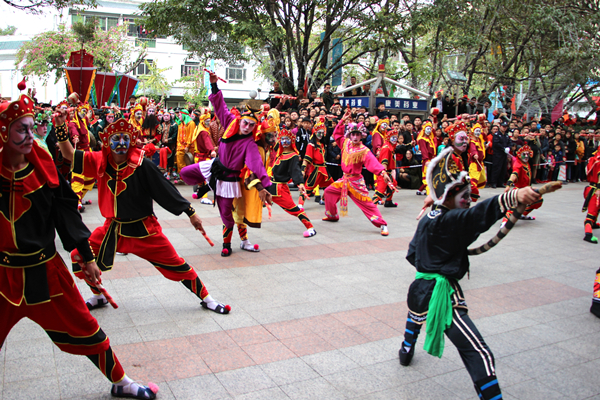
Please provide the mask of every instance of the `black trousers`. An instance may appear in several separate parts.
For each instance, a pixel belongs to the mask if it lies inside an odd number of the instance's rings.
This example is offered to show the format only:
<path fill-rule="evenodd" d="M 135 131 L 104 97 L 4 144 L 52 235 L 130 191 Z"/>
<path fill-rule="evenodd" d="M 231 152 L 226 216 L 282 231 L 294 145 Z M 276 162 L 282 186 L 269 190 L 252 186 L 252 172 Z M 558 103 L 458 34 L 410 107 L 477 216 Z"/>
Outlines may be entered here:
<path fill-rule="evenodd" d="M 504 184 L 506 176 L 507 170 L 507 156 L 504 152 L 500 155 L 494 154 L 493 159 L 492 171 L 491 184 L 495 184 L 499 186 Z"/>
<path fill-rule="evenodd" d="M 466 368 L 472 379 L 477 392 L 483 400 L 501 399 L 501 391 L 495 373 L 495 364 L 493 355 L 479 332 L 470 318 L 466 309 L 460 308 L 453 308 L 453 323 L 445 332 L 446 336 L 456 347 Z M 412 320 L 409 312 L 405 332 L 405 340 L 402 345 L 408 347 L 416 345 L 415 344 L 422 325 Z"/>

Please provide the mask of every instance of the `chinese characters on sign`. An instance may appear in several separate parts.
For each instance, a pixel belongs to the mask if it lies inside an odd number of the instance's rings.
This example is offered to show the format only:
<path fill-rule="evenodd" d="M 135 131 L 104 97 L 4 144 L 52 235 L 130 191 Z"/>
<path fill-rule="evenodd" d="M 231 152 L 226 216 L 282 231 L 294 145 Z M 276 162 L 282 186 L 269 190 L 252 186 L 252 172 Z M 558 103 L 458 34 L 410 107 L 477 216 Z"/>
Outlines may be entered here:
<path fill-rule="evenodd" d="M 377 106 L 382 103 L 385 105 L 386 109 L 392 110 L 415 111 L 427 111 L 427 100 L 418 100 L 410 99 L 377 97 L 375 100 Z M 370 107 L 369 97 L 340 97 L 340 103 L 342 107 Z"/>

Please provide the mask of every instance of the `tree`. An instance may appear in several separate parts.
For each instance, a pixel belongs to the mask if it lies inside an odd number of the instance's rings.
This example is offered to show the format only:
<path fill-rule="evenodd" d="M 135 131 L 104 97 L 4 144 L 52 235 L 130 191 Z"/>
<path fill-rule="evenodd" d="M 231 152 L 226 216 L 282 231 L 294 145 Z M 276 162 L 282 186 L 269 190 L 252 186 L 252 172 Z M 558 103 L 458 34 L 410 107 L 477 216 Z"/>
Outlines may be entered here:
<path fill-rule="evenodd" d="M 61 9 L 76 6 L 82 6 L 90 8 L 95 8 L 97 4 L 96 0 L 2 0 L 8 5 L 17 9 L 35 14 L 39 14 L 43 13 L 45 8 L 53 7 L 51 8 Z"/>
<path fill-rule="evenodd" d="M 79 36 L 75 32 L 64 25 L 60 25 L 58 31 L 50 31 L 37 35 L 30 41 L 24 43 L 17 53 L 15 65 L 24 76 L 31 75 L 40 77 L 45 83 L 54 73 L 55 83 L 63 76 L 63 69 L 66 65 L 72 51 L 76 51 L 83 47 L 86 51 L 94 56 L 94 65 L 101 71 L 113 71 L 118 70 L 127 73 L 133 70 L 144 58 L 147 53 L 145 46 L 137 49 L 130 43 L 124 39 L 125 27 L 120 26 L 104 31 L 95 28 L 82 42 L 82 31 Z"/>
<path fill-rule="evenodd" d="M 201 59 L 212 58 L 231 62 L 251 59 L 260 60 L 266 56 L 269 76 L 279 81 L 285 92 L 292 93 L 296 87 L 302 86 L 307 75 L 312 81 L 311 87 L 315 89 L 330 78 L 334 71 L 330 62 L 333 39 L 341 39 L 344 47 L 340 67 L 359 63 L 366 56 L 386 47 L 394 45 L 391 41 L 381 40 L 386 30 L 395 25 L 395 19 L 403 14 L 398 1 L 388 1 L 383 9 L 379 0 L 224 0 L 217 2 L 206 0 L 155 0 L 141 5 L 147 29 L 154 30 L 159 34 L 172 36 Z"/>
<path fill-rule="evenodd" d="M 14 35 L 17 29 L 15 26 L 9 25 L 5 28 L 0 28 L 0 36 L 10 36 Z"/>
<path fill-rule="evenodd" d="M 194 104 L 199 108 L 208 98 L 207 89 L 204 83 L 204 79 L 205 73 L 203 70 L 199 70 L 195 73 L 187 76 L 183 76 L 175 82 L 180 82 L 184 84 L 186 88 L 183 96 L 188 104 Z"/>
<path fill-rule="evenodd" d="M 143 95 L 154 99 L 158 103 L 162 103 L 166 95 L 170 92 L 171 86 L 163 73 L 171 69 L 171 67 L 165 68 L 159 68 L 154 61 L 150 64 L 147 60 L 143 60 L 149 73 L 139 76 L 140 83 L 140 87 L 137 93 L 139 95 Z"/>

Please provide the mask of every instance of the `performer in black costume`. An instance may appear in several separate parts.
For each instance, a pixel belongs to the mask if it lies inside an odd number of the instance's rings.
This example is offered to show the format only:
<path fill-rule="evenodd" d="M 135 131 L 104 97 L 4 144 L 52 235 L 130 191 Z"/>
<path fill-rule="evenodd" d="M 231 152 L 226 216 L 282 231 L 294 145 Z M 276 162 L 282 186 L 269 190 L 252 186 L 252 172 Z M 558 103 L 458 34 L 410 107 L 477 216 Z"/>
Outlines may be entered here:
<path fill-rule="evenodd" d="M 408 366 L 414 354 L 416 341 L 423 324 L 427 319 L 427 334 L 424 349 L 431 354 L 441 358 L 444 347 L 444 334 L 451 340 L 458 350 L 480 398 L 486 400 L 497 400 L 503 398 L 495 372 L 493 355 L 470 318 L 462 290 L 458 282 L 469 270 L 467 247 L 477 239 L 479 235 L 487 230 L 510 209 L 516 207 L 518 203 L 529 204 L 539 200 L 541 196 L 529 187 L 511 190 L 481 202 L 475 208 L 470 208 L 470 179 L 467 172 L 460 169 L 455 161 L 452 148 L 448 148 L 428 164 L 427 180 L 431 196 L 437 206 L 419 222 L 416 232 L 410 244 L 406 259 L 417 269 L 416 279 L 409 288 L 407 303 L 409 309 L 405 333 L 405 339 L 399 352 L 401 366 Z"/>

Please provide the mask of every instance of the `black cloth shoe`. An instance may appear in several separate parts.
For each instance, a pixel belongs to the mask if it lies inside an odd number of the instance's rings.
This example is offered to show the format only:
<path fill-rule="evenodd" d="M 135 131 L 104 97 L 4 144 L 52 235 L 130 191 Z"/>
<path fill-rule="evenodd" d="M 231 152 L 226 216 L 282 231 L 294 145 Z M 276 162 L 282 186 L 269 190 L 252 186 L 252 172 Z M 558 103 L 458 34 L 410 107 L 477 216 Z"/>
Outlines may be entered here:
<path fill-rule="evenodd" d="M 318 203 L 321 201 L 321 196 L 315 196 L 314 200 L 317 204 Z"/>
<path fill-rule="evenodd" d="M 600 302 L 594 301 L 593 300 L 590 310 L 590 312 L 596 316 L 596 317 L 600 318 Z"/>
<path fill-rule="evenodd" d="M 385 201 L 384 206 L 384 207 L 388 207 L 388 208 L 392 207 L 396 207 L 398 206 L 397 203 L 395 203 L 391 201 Z"/>
<path fill-rule="evenodd" d="M 227 257 L 231 255 L 232 253 L 231 243 L 223 243 L 223 248 L 221 254 L 222 257 Z"/>
<path fill-rule="evenodd" d="M 415 349 L 414 351 L 415 347 L 416 346 L 412 345 L 409 352 L 406 352 L 405 347 L 406 346 L 402 346 L 399 351 L 399 356 L 400 364 L 403 366 L 409 366 L 410 362 L 411 362 L 414 355 Z"/>

